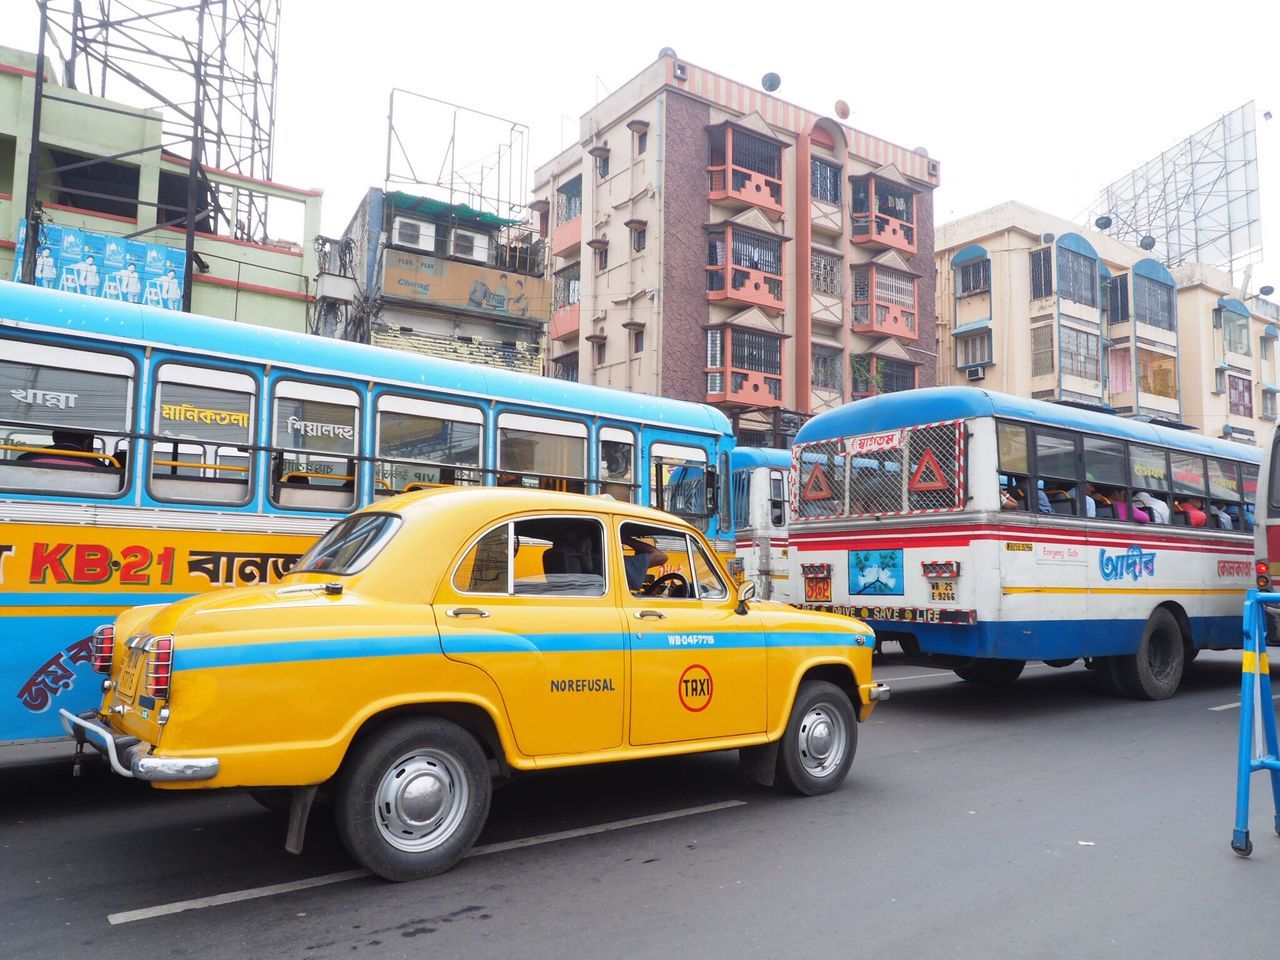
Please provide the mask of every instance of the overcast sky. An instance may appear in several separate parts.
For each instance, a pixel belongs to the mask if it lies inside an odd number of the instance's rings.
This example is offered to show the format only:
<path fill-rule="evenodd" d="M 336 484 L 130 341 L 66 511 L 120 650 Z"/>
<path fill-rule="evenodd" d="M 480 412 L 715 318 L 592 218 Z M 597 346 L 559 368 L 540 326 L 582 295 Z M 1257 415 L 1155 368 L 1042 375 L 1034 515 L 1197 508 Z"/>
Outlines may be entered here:
<path fill-rule="evenodd" d="M 1280 283 L 1280 70 L 1274 50 L 1280 39 L 1280 4 L 1276 0 L 1011 2 L 890 4 L 740 0 L 710 4 L 663 0 L 532 3 L 395 0 L 283 0 L 274 178 L 287 184 L 324 189 L 323 230 L 339 235 L 368 187 L 382 183 L 386 163 L 388 94 L 396 86 L 521 122 L 529 128 L 528 165 L 544 162 L 573 140 L 583 111 L 645 67 L 667 45 L 689 61 L 752 85 L 770 70 L 783 78 L 778 96 L 828 115 L 840 98 L 851 105 L 850 125 L 908 147 L 924 146 L 943 165 L 935 212 L 938 224 L 1013 198 L 1072 220 L 1082 214 L 1105 185 L 1248 100 L 1256 101 L 1265 248 L 1273 267 L 1255 267 L 1252 287 Z M 7 13 L 3 43 L 34 50 L 37 40 L 35 4 Z M 423 131 L 411 146 L 415 170 L 439 169 L 445 139 Z M 461 149 L 487 153 L 497 132 L 478 131 Z"/>

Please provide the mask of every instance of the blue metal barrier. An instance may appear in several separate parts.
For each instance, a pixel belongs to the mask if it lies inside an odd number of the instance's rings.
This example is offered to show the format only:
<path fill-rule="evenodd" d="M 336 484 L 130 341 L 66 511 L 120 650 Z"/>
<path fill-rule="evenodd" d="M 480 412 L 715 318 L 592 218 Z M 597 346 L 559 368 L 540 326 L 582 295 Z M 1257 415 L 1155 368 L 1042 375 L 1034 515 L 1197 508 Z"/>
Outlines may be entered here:
<path fill-rule="evenodd" d="M 1236 816 L 1231 846 L 1240 857 L 1248 857 L 1252 852 L 1248 823 L 1251 774 L 1265 770 L 1269 770 L 1275 807 L 1274 827 L 1280 835 L 1280 758 L 1278 754 L 1276 721 L 1266 649 L 1267 631 L 1265 604 L 1280 604 L 1280 593 L 1263 593 L 1251 588 L 1247 593 L 1244 606 L 1241 699 Z M 1265 743 L 1265 755 L 1258 750 L 1259 741 Z"/>

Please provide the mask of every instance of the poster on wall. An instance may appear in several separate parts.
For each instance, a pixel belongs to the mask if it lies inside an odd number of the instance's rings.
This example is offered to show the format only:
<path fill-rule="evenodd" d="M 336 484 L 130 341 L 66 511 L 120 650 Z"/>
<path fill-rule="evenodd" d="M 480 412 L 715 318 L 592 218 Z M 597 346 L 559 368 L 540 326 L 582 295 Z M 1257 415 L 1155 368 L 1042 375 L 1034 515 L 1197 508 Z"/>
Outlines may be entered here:
<path fill-rule="evenodd" d="M 103 234 L 57 224 L 44 224 L 41 228 L 35 263 L 34 283 L 39 286 L 124 302 L 140 303 L 172 310 L 181 310 L 186 261 L 185 250 Z M 25 252 L 26 222 L 24 218 L 19 225 L 13 280 L 20 281 Z"/>

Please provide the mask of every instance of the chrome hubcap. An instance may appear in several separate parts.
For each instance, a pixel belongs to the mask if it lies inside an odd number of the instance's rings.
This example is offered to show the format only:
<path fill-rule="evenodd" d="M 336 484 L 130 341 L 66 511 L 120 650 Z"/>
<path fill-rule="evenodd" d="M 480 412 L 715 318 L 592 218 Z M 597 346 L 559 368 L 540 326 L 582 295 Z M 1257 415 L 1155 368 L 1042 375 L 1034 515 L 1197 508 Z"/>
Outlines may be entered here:
<path fill-rule="evenodd" d="M 470 786 L 461 763 L 449 752 L 428 748 L 405 755 L 390 766 L 379 782 L 375 796 L 374 816 L 382 836 L 390 845 L 407 852 L 420 852 L 433 849 L 449 839 L 462 821 L 470 800 Z"/>
<path fill-rule="evenodd" d="M 843 718 L 827 704 L 817 704 L 806 712 L 799 729 L 799 751 L 804 768 L 809 775 L 819 779 L 830 775 L 839 767 L 847 750 L 848 734 Z"/>

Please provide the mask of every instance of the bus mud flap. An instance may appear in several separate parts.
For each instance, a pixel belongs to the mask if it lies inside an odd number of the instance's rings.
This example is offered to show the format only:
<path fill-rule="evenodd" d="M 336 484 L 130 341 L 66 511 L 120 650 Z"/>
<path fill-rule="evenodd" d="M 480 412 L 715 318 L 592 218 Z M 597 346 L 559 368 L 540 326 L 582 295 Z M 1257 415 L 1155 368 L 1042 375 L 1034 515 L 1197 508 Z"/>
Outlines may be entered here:
<path fill-rule="evenodd" d="M 302 853 L 306 827 L 311 809 L 318 789 L 318 785 L 294 788 L 292 795 L 289 812 L 289 820 L 285 848 L 291 854 L 298 855 Z"/>

